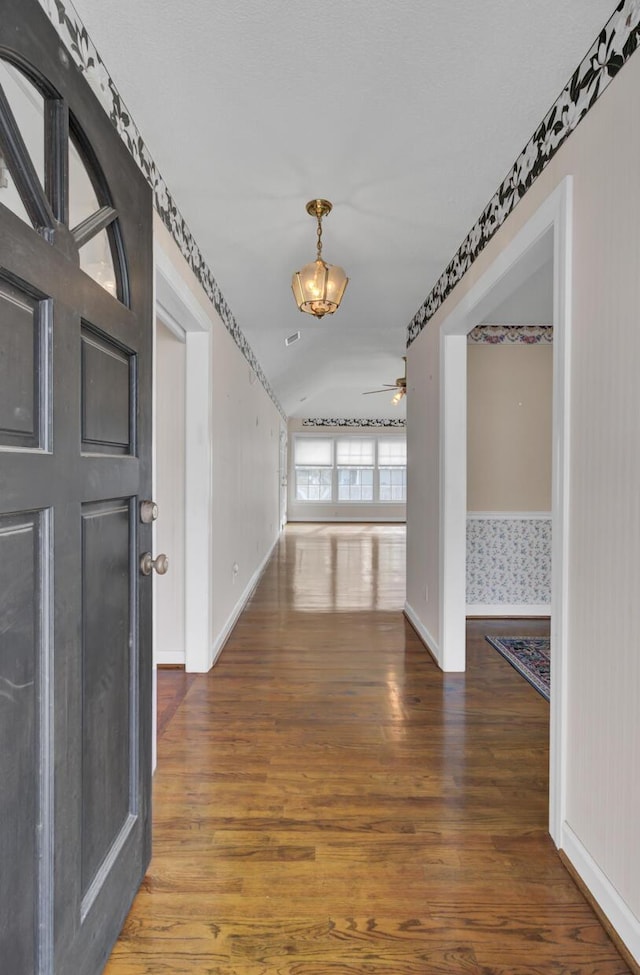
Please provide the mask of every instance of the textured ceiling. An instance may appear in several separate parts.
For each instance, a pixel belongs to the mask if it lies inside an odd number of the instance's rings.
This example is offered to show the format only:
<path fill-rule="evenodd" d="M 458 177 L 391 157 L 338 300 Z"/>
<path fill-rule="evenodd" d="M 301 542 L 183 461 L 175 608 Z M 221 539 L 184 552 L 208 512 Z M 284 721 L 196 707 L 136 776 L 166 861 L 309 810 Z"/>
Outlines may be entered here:
<path fill-rule="evenodd" d="M 402 416 L 385 395 L 362 397 L 361 392 L 392 382 L 401 372 L 406 326 L 614 8 L 613 0 L 352 0 L 184 0 L 179 4 L 162 0 L 75 0 L 75 5 L 233 311 L 287 414 L 299 416 Z M 315 257 L 315 224 L 305 211 L 305 202 L 318 195 L 334 201 L 334 211 L 324 222 L 324 259 L 344 266 L 351 279 L 341 309 L 319 322 L 297 311 L 290 289 L 291 272 Z M 302 339 L 286 349 L 283 339 L 299 329 Z"/>

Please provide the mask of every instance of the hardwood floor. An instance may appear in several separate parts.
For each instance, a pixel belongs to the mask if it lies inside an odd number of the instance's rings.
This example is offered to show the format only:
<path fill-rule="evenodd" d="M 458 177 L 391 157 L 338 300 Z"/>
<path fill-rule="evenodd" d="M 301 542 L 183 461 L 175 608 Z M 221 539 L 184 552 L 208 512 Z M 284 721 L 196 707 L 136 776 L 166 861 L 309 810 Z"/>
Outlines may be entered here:
<path fill-rule="evenodd" d="M 484 641 L 487 621 L 469 623 L 469 665 L 467 674 L 442 675 L 401 613 L 404 599 L 404 528 L 397 526 L 342 526 L 290 525 L 213 672 L 192 678 L 171 670 L 160 673 L 160 702 L 166 701 L 155 782 L 155 857 L 106 970 L 107 975 L 426 975 L 622 975 L 629 971 L 559 860 L 546 831 L 549 705 Z"/>

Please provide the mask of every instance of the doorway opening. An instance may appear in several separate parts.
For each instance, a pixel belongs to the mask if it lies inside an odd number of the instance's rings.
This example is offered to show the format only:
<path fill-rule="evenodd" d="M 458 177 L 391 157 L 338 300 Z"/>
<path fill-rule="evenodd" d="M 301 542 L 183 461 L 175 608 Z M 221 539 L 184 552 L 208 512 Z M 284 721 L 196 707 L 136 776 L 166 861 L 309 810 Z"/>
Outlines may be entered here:
<path fill-rule="evenodd" d="M 467 419 L 467 334 L 483 320 L 551 259 L 553 268 L 553 326 L 552 509 L 551 648 L 550 788 L 549 832 L 558 844 L 564 815 L 566 680 L 566 634 L 568 519 L 569 377 L 571 290 L 570 277 L 571 257 L 571 181 L 568 177 L 546 200 L 445 320 L 441 329 L 441 536 L 440 572 L 442 581 L 441 610 L 442 628 L 441 663 L 444 670 L 464 670 L 466 629 Z"/>
<path fill-rule="evenodd" d="M 182 378 L 181 389 L 160 387 L 156 370 L 154 394 L 154 489 L 162 472 L 158 466 L 158 447 L 167 430 L 158 430 L 158 423 L 171 412 L 173 396 L 183 396 L 179 417 L 183 439 L 179 456 L 184 469 L 181 475 L 183 511 L 159 512 L 158 531 L 165 514 L 169 522 L 181 519 L 181 524 L 173 526 L 182 539 L 182 557 L 175 558 L 175 568 L 181 573 L 182 613 L 184 632 L 182 659 L 156 658 L 156 663 L 183 663 L 187 672 L 207 672 L 212 664 L 210 608 L 211 604 L 211 450 L 210 446 L 211 354 L 210 319 L 179 272 L 175 263 L 156 238 L 155 245 L 156 295 L 156 314 L 158 322 L 177 339 L 169 347 L 180 354 Z M 158 598 L 163 580 L 154 581 Z M 158 647 L 157 618 L 153 647 Z M 167 551 L 170 561 L 173 553 Z"/>

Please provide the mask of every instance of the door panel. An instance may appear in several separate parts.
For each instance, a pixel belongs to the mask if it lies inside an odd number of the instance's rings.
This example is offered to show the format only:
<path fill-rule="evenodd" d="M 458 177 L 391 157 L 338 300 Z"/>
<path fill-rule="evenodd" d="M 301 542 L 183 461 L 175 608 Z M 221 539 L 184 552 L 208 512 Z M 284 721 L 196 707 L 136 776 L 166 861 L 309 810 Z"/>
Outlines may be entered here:
<path fill-rule="evenodd" d="M 87 453 L 96 452 L 130 454 L 135 424 L 131 408 L 131 388 L 135 381 L 134 369 L 135 359 L 130 350 L 124 349 L 103 335 L 90 332 L 85 325 L 82 336 L 82 450 Z"/>
<path fill-rule="evenodd" d="M 0 278 L 0 445 L 8 446 L 37 447 L 43 446 L 41 434 L 44 427 L 41 405 L 42 399 L 41 390 L 46 390 L 46 384 L 40 370 L 46 367 L 47 358 L 44 343 L 46 339 L 43 328 L 39 302 L 24 290 L 5 279 Z"/>
<path fill-rule="evenodd" d="M 130 558 L 130 503 L 121 501 L 82 505 L 82 565 L 83 599 L 82 666 L 82 887 L 84 897 L 132 812 L 130 747 L 132 724 L 131 705 L 132 611 L 131 603 L 132 585 Z M 110 633 L 108 643 L 103 640 L 104 632 Z"/>
<path fill-rule="evenodd" d="M 0 967 L 13 975 L 99 975 L 146 869 L 150 853 L 151 711 L 151 581 L 139 574 L 140 553 L 151 549 L 151 526 L 140 524 L 139 502 L 150 496 L 152 288 L 151 191 L 77 69 L 59 55 L 60 41 L 36 0 L 4 0 L 0 29 L 0 57 L 14 59 L 43 94 L 46 120 L 58 120 L 45 128 L 46 186 L 35 186 L 27 148 L 34 140 L 20 137 L 21 119 L 0 96 L 0 143 L 34 221 L 33 228 L 14 214 L 0 192 L 0 743 Z M 75 233 L 63 220 L 69 209 L 67 138 L 71 124 L 100 207 Z M 119 261 L 113 284 L 80 267 L 80 246 L 106 229 Z"/>
<path fill-rule="evenodd" d="M 11 958 L 15 975 L 31 975 L 36 969 L 36 936 L 38 924 L 38 863 L 41 850 L 38 829 L 42 816 L 37 770 L 39 763 L 41 743 L 40 705 L 43 688 L 42 662 L 43 654 L 40 614 L 44 601 L 41 565 L 41 515 L 35 511 L 22 514 L 0 516 L 0 740 L 3 744 L 0 754 L 0 821 L 3 825 L 0 835 L 0 909 L 8 934 L 3 956 Z"/>

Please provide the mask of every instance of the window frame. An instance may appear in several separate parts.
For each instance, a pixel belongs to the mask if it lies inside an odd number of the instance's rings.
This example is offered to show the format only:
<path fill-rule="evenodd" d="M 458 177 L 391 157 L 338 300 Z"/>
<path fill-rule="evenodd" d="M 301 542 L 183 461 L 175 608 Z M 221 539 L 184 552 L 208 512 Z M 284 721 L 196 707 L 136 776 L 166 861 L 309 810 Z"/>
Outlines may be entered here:
<path fill-rule="evenodd" d="M 298 437 L 294 438 L 292 454 L 293 460 L 293 491 L 295 503 L 308 504 L 323 504 L 332 503 L 335 490 L 333 471 L 335 470 L 335 443 L 332 437 L 326 436 L 317 436 L 313 437 Z M 327 471 L 331 471 L 330 484 L 330 497 L 313 499 L 307 498 L 298 497 L 299 486 L 298 479 L 298 472 Z M 308 441 L 315 440 L 326 440 L 330 442 L 331 464 L 311 463 L 296 463 L 296 445 L 304 440 Z M 323 485 L 312 485 L 321 489 Z M 307 484 L 307 489 L 311 485 Z"/>
<path fill-rule="evenodd" d="M 113 286 L 108 287 L 80 261 L 80 269 L 123 305 L 131 307 L 128 265 L 120 220 L 122 211 L 115 207 L 104 173 L 88 136 L 76 119 L 67 99 L 33 68 L 10 51 L 2 51 L 0 55 L 0 66 L 5 68 L 14 90 L 21 90 L 26 100 L 34 103 L 38 115 L 42 98 L 43 174 L 32 157 L 32 145 L 25 142 L 23 136 L 23 119 L 16 116 L 14 109 L 19 102 L 4 90 L 5 75 L 0 71 L 0 153 L 9 178 L 20 202 L 20 208 L 12 210 L 23 222 L 66 257 L 80 260 L 82 248 L 104 232 L 103 247 L 113 267 Z M 70 173 L 69 156 L 71 144 L 96 195 L 98 207 L 75 227 L 69 226 Z"/>
<path fill-rule="evenodd" d="M 398 437 L 381 436 L 377 439 L 376 448 L 376 462 L 377 480 L 378 500 L 380 504 L 406 504 L 407 475 L 406 440 L 406 435 L 404 438 Z M 385 498 L 381 498 L 382 490 L 381 476 L 383 471 L 387 471 L 391 474 L 396 471 L 403 471 L 402 483 L 403 499 Z M 391 457 L 382 462 L 380 459 L 380 446 L 384 441 L 389 442 L 404 443 L 404 463 L 394 463 Z M 395 485 L 390 483 L 389 488 L 392 492 Z"/>
<path fill-rule="evenodd" d="M 297 432 L 292 434 L 291 464 L 290 481 L 292 488 L 290 498 L 291 504 L 326 506 L 373 506 L 406 505 L 406 458 L 404 464 L 391 464 L 387 461 L 380 465 L 379 458 L 381 441 L 400 441 L 404 443 L 406 452 L 406 433 L 401 436 L 390 436 L 388 431 L 378 433 L 367 429 L 360 435 L 350 431 L 342 433 L 328 433 L 324 431 Z M 323 499 L 306 499 L 298 496 L 298 471 L 316 469 L 331 470 L 331 497 Z M 340 497 L 340 470 L 372 471 L 372 495 L 370 499 Z M 296 444 L 304 440 L 332 440 L 332 466 L 326 465 L 296 464 Z M 365 440 L 373 442 L 373 464 L 338 464 L 339 442 L 347 440 Z M 381 470 L 404 470 L 404 499 L 381 499 Z"/>

